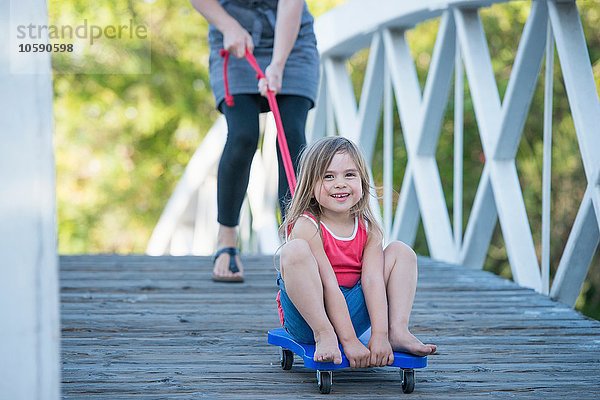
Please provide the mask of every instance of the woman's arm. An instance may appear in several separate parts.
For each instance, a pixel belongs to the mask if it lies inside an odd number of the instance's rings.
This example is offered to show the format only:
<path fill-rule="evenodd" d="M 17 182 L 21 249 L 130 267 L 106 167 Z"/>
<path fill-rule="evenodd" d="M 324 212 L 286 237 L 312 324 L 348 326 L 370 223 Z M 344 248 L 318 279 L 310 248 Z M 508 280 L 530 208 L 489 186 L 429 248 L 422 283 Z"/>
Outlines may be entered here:
<path fill-rule="evenodd" d="M 220 4 L 217 0 L 191 0 L 192 5 L 198 12 L 204 16 L 209 23 L 217 28 L 223 35 L 223 47 L 235 56 L 240 58 L 245 56 L 246 49 L 253 53 L 254 46 L 251 35 L 240 25 L 238 21 L 229 14 Z"/>
<path fill-rule="evenodd" d="M 361 276 L 361 280 L 366 303 L 371 323 L 371 338 L 369 344 L 369 348 L 371 351 L 371 357 L 370 364 L 373 366 L 382 366 L 393 363 L 393 352 L 388 337 L 388 307 L 386 290 L 384 276 L 384 259 L 381 234 L 375 232 L 370 232 L 363 254 L 363 264 Z"/>
<path fill-rule="evenodd" d="M 333 269 L 325 253 L 320 235 L 317 229 L 312 222 L 302 216 L 295 224 L 291 234 L 291 238 L 297 238 L 302 239 L 308 242 L 312 253 L 316 260 L 318 265 L 323 288 L 325 306 L 328 317 L 334 328 L 337 336 L 344 349 L 345 354 L 353 368 L 360 368 L 369 366 L 369 351 L 358 339 L 355 333 L 345 299 L 340 289 Z"/>
<path fill-rule="evenodd" d="M 299 32 L 302 12 L 304 4 L 304 0 L 279 0 L 278 5 L 275 30 L 274 44 L 272 58 L 270 65 L 265 69 L 266 81 L 259 82 L 259 89 L 262 95 L 266 95 L 267 88 L 277 93 L 281 90 L 284 67 L 297 38 Z"/>

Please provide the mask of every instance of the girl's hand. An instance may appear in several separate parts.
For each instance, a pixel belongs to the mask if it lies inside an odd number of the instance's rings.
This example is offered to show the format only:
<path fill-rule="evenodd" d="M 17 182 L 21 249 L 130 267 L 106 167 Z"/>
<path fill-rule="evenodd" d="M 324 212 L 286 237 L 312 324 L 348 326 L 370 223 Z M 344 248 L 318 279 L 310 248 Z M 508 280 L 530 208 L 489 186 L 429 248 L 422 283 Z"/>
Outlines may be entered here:
<path fill-rule="evenodd" d="M 236 20 L 235 23 L 231 24 L 228 28 L 223 31 L 223 47 L 237 58 L 245 57 L 246 49 L 251 53 L 253 52 L 254 48 L 252 37 Z"/>
<path fill-rule="evenodd" d="M 392 348 L 388 339 L 386 335 L 376 334 L 372 334 L 372 335 L 368 344 L 370 352 L 370 367 L 382 367 L 386 365 L 391 365 L 394 360 L 394 356 Z"/>
<path fill-rule="evenodd" d="M 347 343 L 342 344 L 344 352 L 350 364 L 350 368 L 365 368 L 369 366 L 370 356 L 370 352 L 356 337 Z"/>
<path fill-rule="evenodd" d="M 265 73 L 266 79 L 260 79 L 258 83 L 258 88 L 262 96 L 267 96 L 267 90 L 272 90 L 276 95 L 281 89 L 282 85 L 283 71 L 283 67 L 278 64 L 272 63 L 266 68 Z"/>

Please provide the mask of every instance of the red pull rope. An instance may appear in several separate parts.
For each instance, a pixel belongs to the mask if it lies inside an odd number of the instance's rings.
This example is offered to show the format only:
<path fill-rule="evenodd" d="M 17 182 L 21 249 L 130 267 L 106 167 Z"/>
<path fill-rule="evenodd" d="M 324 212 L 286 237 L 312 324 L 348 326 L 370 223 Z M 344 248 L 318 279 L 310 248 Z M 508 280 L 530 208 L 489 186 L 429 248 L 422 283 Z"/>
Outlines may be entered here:
<path fill-rule="evenodd" d="M 267 99 L 275 120 L 277 131 L 277 140 L 281 155 L 290 191 L 292 196 L 294 195 L 296 186 L 296 178 L 283 126 L 274 91 L 267 90 Z M 233 97 L 229 91 L 227 69 L 229 58 L 229 52 L 223 48 L 219 54 L 224 58 L 223 71 L 225 94 L 225 102 L 231 108 L 234 104 Z M 246 49 L 245 58 L 257 74 L 257 80 L 265 78 L 265 76 L 252 53 Z"/>
<path fill-rule="evenodd" d="M 232 95 L 230 94 L 228 80 L 228 72 L 229 52 L 224 49 L 220 49 L 220 55 L 224 60 L 223 69 L 223 73 L 225 93 L 225 100 L 226 104 L 230 107 L 234 106 L 234 100 Z"/>

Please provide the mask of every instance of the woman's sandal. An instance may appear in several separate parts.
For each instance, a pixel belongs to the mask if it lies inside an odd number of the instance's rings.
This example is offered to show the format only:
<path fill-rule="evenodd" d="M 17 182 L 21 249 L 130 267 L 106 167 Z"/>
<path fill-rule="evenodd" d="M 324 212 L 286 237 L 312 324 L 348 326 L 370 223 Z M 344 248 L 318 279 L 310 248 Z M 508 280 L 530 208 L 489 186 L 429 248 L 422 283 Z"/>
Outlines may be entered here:
<path fill-rule="evenodd" d="M 213 257 L 213 265 L 214 265 L 219 256 L 226 252 L 230 256 L 229 265 L 229 270 L 233 273 L 241 272 L 240 271 L 236 261 L 235 256 L 239 254 L 238 248 L 232 247 L 225 247 L 218 250 Z M 244 282 L 244 276 L 223 276 L 215 275 L 213 271 L 212 280 L 218 282 L 240 283 Z"/>

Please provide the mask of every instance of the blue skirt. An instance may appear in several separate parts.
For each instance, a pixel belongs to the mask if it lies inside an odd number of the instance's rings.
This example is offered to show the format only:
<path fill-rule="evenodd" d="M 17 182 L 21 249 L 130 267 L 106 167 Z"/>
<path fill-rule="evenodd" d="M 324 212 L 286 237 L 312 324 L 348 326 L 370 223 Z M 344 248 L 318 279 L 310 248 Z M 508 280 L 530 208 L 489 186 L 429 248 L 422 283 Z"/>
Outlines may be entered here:
<path fill-rule="evenodd" d="M 304 4 L 299 33 L 293 48 L 286 62 L 280 94 L 302 96 L 311 100 L 314 107 L 317 94 L 319 78 L 319 56 L 316 45 L 316 39 L 313 29 L 313 18 Z M 272 56 L 276 15 L 277 11 L 277 0 L 220 0 L 221 6 L 245 28 L 252 36 L 255 48 L 254 55 L 263 72 L 270 63 Z M 229 88 L 232 95 L 241 94 L 258 94 L 258 82 L 254 71 L 244 58 L 230 57 L 228 67 Z M 218 109 L 225 96 L 223 76 L 223 60 L 219 53 L 223 46 L 223 36 L 212 24 L 209 28 L 210 60 L 210 82 Z"/>

